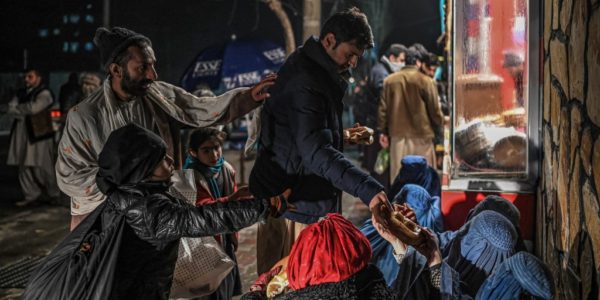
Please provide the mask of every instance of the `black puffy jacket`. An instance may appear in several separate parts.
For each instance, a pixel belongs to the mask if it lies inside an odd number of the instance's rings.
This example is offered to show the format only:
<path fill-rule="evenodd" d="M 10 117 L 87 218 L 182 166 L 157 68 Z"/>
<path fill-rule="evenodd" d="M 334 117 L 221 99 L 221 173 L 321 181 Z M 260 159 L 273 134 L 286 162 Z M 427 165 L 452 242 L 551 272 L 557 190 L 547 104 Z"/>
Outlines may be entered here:
<path fill-rule="evenodd" d="M 117 213 L 125 213 L 126 219 L 123 240 L 119 255 L 111 299 L 168 299 L 178 250 L 179 238 L 184 237 L 197 237 L 234 232 L 266 218 L 268 211 L 268 204 L 266 200 L 252 200 L 222 203 L 196 207 L 173 197 L 166 192 L 167 185 L 158 183 L 141 183 L 133 186 L 122 186 L 107 198 L 107 207 L 103 215 L 109 217 Z"/>

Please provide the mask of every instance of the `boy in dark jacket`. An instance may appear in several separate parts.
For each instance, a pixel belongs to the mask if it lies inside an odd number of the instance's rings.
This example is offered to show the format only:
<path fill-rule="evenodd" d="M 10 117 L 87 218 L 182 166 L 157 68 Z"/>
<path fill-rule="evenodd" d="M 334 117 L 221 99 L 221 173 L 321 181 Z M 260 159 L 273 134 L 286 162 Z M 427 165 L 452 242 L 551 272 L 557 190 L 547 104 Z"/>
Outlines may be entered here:
<path fill-rule="evenodd" d="M 360 199 L 373 211 L 376 223 L 380 220 L 376 206 L 389 204 L 381 184 L 346 159 L 343 153 L 342 117 L 343 105 L 342 101 L 350 74 L 349 69 L 354 67 L 366 49 L 373 47 L 373 37 L 366 16 L 355 7 L 335 14 L 326 21 L 318 38 L 310 37 L 303 46 L 291 54 L 278 73 L 278 79 L 269 92 L 272 98 L 264 104 L 261 116 L 261 131 L 258 144 L 258 156 L 250 176 L 250 190 L 257 198 L 269 197 L 283 193 L 288 188 L 292 189 L 290 200 L 298 209 L 294 212 L 286 212 L 284 228 L 266 228 L 259 226 L 257 242 L 258 273 L 262 273 L 288 253 L 292 243 L 302 228 L 331 212 L 340 212 L 342 190 Z"/>
<path fill-rule="evenodd" d="M 110 299 L 168 299 L 174 269 L 178 251 L 179 239 L 183 237 L 199 237 L 234 232 L 264 219 L 269 215 L 275 216 L 282 213 L 286 206 L 282 197 L 276 197 L 270 200 L 258 199 L 217 203 L 195 207 L 180 199 L 176 199 L 167 192 L 173 170 L 173 160 L 166 153 L 166 144 L 155 134 L 134 124 L 130 124 L 111 133 L 99 157 L 99 170 L 97 176 L 97 184 L 101 191 L 108 195 L 106 213 L 125 213 L 126 224 L 112 287 Z"/>

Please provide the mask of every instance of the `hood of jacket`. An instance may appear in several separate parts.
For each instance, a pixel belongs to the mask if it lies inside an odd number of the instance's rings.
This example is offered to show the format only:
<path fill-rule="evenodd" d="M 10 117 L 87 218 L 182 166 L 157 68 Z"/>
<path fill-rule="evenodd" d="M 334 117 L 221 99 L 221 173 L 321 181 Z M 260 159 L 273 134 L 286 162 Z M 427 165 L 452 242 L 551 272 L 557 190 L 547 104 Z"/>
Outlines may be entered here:
<path fill-rule="evenodd" d="M 167 147 L 165 142 L 157 135 L 150 131 L 134 124 L 129 124 L 112 132 L 108 138 L 103 149 L 99 155 L 98 162 L 99 169 L 96 178 L 96 182 L 101 192 L 107 195 L 121 187 L 126 188 L 142 183 L 146 178 L 150 176 L 157 165 L 165 157 Z"/>

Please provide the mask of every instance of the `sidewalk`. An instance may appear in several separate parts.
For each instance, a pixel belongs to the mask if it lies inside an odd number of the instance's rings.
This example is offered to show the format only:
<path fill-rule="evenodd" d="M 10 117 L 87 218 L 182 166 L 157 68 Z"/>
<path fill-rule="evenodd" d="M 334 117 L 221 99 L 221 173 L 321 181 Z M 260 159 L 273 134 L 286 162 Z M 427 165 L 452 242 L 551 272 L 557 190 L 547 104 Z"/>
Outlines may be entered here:
<path fill-rule="evenodd" d="M 68 225 L 70 221 L 69 209 L 65 207 L 44 205 L 28 208 L 17 208 L 11 201 L 2 201 L 0 205 L 0 253 L 0 268 L 7 266 L 28 257 L 37 257 L 47 255 L 68 233 Z M 256 278 L 256 224 L 241 231 L 237 256 L 243 283 L 243 291 L 247 291 L 249 286 Z M 370 215 L 367 207 L 359 200 L 347 194 L 343 194 L 343 215 L 358 226 Z M 244 161 L 242 170 L 239 151 L 225 151 L 225 159 L 237 169 L 237 184 L 247 183 L 250 171 L 253 165 L 253 161 Z M 0 299 L 20 299 L 23 289 L 0 289 Z"/>

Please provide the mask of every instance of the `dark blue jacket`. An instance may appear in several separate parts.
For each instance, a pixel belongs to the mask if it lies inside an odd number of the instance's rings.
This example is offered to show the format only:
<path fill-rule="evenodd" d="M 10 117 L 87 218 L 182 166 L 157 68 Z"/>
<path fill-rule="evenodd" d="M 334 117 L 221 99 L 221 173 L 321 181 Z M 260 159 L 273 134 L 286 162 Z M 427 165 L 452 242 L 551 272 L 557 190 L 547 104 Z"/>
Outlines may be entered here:
<path fill-rule="evenodd" d="M 287 187 L 292 189 L 290 200 L 297 208 L 297 212 L 286 212 L 285 217 L 291 220 L 303 223 L 312 223 L 329 212 L 336 212 L 341 190 L 359 198 L 367 204 L 375 194 L 384 189 L 379 183 L 347 160 L 342 153 L 343 148 L 342 127 L 341 121 L 343 106 L 342 98 L 348 84 L 339 73 L 337 65 L 327 54 L 319 41 L 311 37 L 306 43 L 291 55 L 280 69 L 276 83 L 269 91 L 271 96 L 263 106 L 261 117 L 261 131 L 258 148 L 258 156 L 250 176 L 250 189 L 256 197 L 268 197 L 282 193 Z"/>

